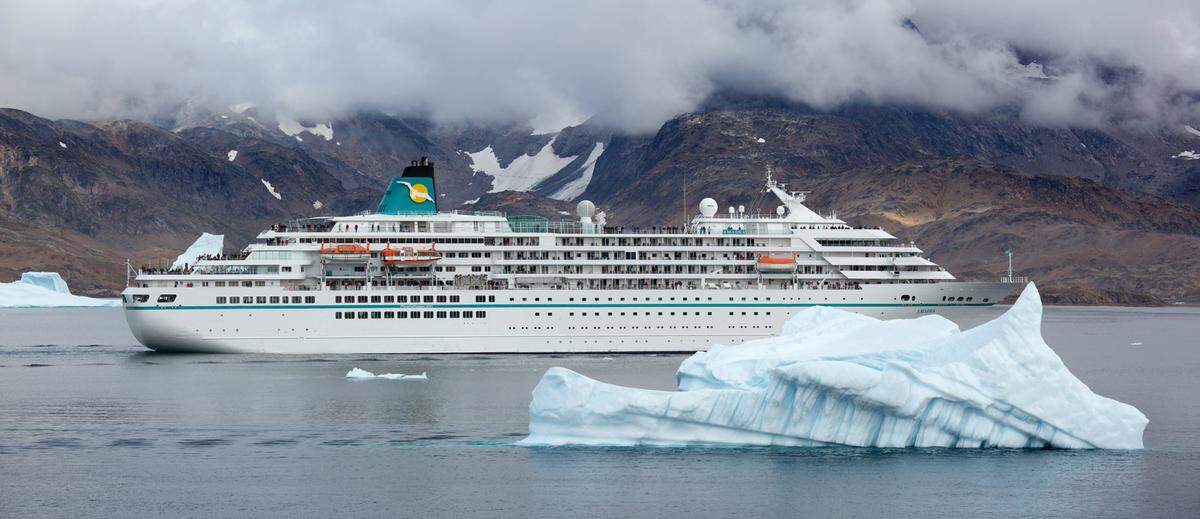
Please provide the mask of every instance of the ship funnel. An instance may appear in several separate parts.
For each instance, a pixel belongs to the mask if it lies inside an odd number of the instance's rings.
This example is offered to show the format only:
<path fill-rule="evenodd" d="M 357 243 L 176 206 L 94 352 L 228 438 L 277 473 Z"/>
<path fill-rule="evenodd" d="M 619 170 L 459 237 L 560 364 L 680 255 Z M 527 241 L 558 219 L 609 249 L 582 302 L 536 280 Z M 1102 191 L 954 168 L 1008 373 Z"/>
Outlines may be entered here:
<path fill-rule="evenodd" d="M 435 214 L 437 210 L 437 196 L 433 163 L 429 161 L 425 155 L 418 160 L 411 161 L 411 165 L 405 167 L 400 178 L 394 178 L 390 181 L 376 211 L 381 214 Z"/>

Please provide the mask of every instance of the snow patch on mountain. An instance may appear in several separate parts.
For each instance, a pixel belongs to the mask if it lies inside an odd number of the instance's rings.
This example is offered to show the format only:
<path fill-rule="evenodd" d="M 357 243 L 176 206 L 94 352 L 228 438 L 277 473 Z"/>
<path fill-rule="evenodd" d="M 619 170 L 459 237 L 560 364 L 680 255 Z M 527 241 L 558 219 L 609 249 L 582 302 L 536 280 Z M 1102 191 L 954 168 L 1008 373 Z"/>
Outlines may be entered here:
<path fill-rule="evenodd" d="M 66 149 L 69 147 L 63 142 L 61 141 L 58 141 L 58 144 L 61 148 Z"/>
<path fill-rule="evenodd" d="M 580 167 L 579 176 L 561 187 L 561 188 L 548 197 L 559 200 L 570 201 L 580 196 L 590 184 L 598 158 L 603 154 L 605 147 L 603 142 L 597 142 L 588 156 L 584 164 Z"/>
<path fill-rule="evenodd" d="M 333 140 L 333 132 L 331 123 L 327 124 L 317 124 L 311 127 L 307 127 L 295 120 L 287 117 L 282 116 L 277 118 L 278 124 L 278 128 L 287 135 L 302 141 L 300 134 L 305 132 L 322 137 L 327 141 Z"/>
<path fill-rule="evenodd" d="M 324 205 L 321 201 L 317 200 L 312 203 L 312 208 L 317 210 L 321 209 Z"/>
<path fill-rule="evenodd" d="M 282 200 L 281 194 L 277 192 L 270 182 L 265 179 L 260 179 L 260 180 L 270 194 L 278 200 Z"/>
<path fill-rule="evenodd" d="M 238 150 L 228 150 L 227 155 L 228 161 L 233 162 L 236 158 L 238 154 Z"/>
<path fill-rule="evenodd" d="M 534 155 L 520 155 L 506 167 L 501 167 L 499 161 L 490 145 L 477 152 L 465 154 L 470 158 L 473 171 L 480 172 L 493 177 L 493 186 L 490 192 L 498 192 L 508 190 L 527 191 L 558 172 L 575 160 L 578 156 L 560 157 L 555 154 L 553 147 L 557 135 Z"/>
<path fill-rule="evenodd" d="M 1175 158 L 1187 160 L 1200 160 L 1200 154 L 1193 150 L 1183 151 L 1173 156 L 1172 158 Z"/>
<path fill-rule="evenodd" d="M 1197 136 L 1200 136 L 1200 130 L 1197 129 L 1189 125 L 1185 125 L 1184 128 L 1187 132 Z"/>

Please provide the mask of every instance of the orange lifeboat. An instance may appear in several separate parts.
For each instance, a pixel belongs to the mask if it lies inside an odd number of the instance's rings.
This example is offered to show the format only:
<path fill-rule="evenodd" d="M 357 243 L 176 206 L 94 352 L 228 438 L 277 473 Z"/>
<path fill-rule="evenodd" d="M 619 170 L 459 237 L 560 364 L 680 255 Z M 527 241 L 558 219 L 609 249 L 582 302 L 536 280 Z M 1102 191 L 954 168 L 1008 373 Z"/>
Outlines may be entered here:
<path fill-rule="evenodd" d="M 401 267 L 427 267 L 437 262 L 442 257 L 440 252 L 436 251 L 435 245 L 431 245 L 428 249 L 419 249 L 412 247 L 405 247 L 398 249 L 394 249 L 388 248 L 381 251 L 382 260 L 385 265 Z"/>
<path fill-rule="evenodd" d="M 791 273 L 797 271 L 797 262 L 793 256 L 772 256 L 765 254 L 760 254 L 757 256 L 756 267 L 760 273 Z"/>
<path fill-rule="evenodd" d="M 322 246 L 321 251 L 322 256 L 328 259 L 339 260 L 363 260 L 370 257 L 370 251 L 368 247 L 364 245 L 352 244 L 342 244 L 331 246 Z"/>

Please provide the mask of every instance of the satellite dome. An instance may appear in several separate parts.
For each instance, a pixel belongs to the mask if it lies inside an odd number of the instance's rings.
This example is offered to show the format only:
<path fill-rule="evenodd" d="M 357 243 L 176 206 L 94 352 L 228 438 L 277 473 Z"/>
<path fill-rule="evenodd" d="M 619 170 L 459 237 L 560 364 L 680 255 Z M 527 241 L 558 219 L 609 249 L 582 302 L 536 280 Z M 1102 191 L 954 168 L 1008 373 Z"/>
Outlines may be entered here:
<path fill-rule="evenodd" d="M 596 209 L 594 203 L 588 200 L 583 200 L 577 204 L 576 211 L 578 216 L 582 218 L 591 218 L 595 213 Z"/>
<path fill-rule="evenodd" d="M 777 206 L 776 212 L 777 216 L 782 217 L 784 216 L 786 212 L 786 208 L 784 206 L 780 205 L 781 206 Z"/>
<path fill-rule="evenodd" d="M 699 212 L 705 217 L 710 217 L 714 216 L 718 209 L 718 204 L 713 198 L 704 198 L 699 205 Z"/>
<path fill-rule="evenodd" d="M 737 209 L 738 211 L 738 213 L 745 213 L 745 209 L 744 205 L 739 205 Z"/>

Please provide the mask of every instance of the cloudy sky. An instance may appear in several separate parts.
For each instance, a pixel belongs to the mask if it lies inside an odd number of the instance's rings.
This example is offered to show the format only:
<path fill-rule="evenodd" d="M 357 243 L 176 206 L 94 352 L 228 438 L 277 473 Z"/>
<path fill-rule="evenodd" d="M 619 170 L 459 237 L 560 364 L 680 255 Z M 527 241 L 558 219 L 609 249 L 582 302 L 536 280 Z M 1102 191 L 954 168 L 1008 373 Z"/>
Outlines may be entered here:
<path fill-rule="evenodd" d="M 550 0 L 310 1 L 142 0 L 95 2 L 59 2 L 0 0 L 0 106 L 21 108 L 44 116 L 81 118 L 150 117 L 173 111 L 185 100 L 216 109 L 247 102 L 309 120 L 328 119 L 355 110 L 378 110 L 431 117 L 440 121 L 507 121 L 551 128 L 592 115 L 617 128 L 632 132 L 651 131 L 673 115 L 691 110 L 715 91 L 729 90 L 779 96 L 827 109 L 851 102 L 910 104 L 968 112 L 1010 107 L 1031 121 L 1047 124 L 1170 124 L 1200 121 L 1200 2 L 1173 0 L 1138 2 L 1123 0 L 952 0 L 572 1 Z"/>

